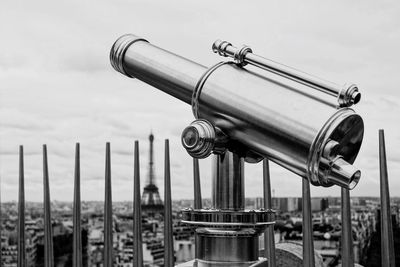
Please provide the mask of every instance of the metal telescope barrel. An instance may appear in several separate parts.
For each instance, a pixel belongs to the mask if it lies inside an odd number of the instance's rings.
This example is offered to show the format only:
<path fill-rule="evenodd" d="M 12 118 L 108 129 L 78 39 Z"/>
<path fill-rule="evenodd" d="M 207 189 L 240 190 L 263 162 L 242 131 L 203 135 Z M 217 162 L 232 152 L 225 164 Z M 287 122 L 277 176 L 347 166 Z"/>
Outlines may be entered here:
<path fill-rule="evenodd" d="M 217 152 L 218 139 L 221 134 L 229 139 L 227 149 L 243 155 L 248 162 L 257 162 L 265 158 L 269 159 L 304 178 L 308 178 L 313 185 L 330 186 L 334 184 L 351 189 L 358 183 L 362 172 L 352 165 L 361 146 L 364 128 L 362 118 L 348 107 L 336 108 L 316 96 L 319 92 L 300 82 L 266 71 L 261 74 L 233 62 L 221 62 L 209 68 L 153 45 L 142 38 L 132 35 L 124 35 L 115 42 L 110 53 L 111 64 L 116 70 L 129 77 L 135 77 L 191 105 L 197 121 L 185 130 L 182 138 L 184 146 L 190 154 L 199 158 L 207 156 L 212 152 Z"/>

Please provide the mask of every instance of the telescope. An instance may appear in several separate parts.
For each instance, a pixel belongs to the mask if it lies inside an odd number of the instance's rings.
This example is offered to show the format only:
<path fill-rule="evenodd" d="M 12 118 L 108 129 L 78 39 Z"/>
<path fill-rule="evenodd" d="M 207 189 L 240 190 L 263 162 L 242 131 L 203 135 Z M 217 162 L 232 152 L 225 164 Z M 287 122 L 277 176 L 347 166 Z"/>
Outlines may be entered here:
<path fill-rule="evenodd" d="M 290 68 L 254 55 L 248 47 L 238 49 L 226 42 L 216 41 L 213 46 L 213 50 L 221 55 L 235 57 L 235 61 L 221 62 L 209 68 L 152 45 L 144 39 L 131 35 L 125 35 L 116 41 L 112 48 L 110 57 L 113 68 L 127 76 L 139 79 L 175 97 L 192 106 L 194 116 L 197 120 L 184 130 L 182 140 L 184 146 L 192 156 L 202 158 L 225 149 L 238 152 L 249 162 L 257 162 L 265 157 L 304 178 L 309 179 L 313 185 L 330 186 L 334 184 L 351 189 L 359 182 L 361 172 L 352 165 L 360 148 L 363 136 L 363 120 L 349 106 L 357 103 L 361 96 L 356 85 L 342 87 L 323 81 Z M 269 61 L 271 66 L 262 73 L 243 67 L 247 63 L 258 67 L 268 65 Z"/>
<path fill-rule="evenodd" d="M 362 172 L 353 165 L 362 143 L 364 129 L 363 120 L 351 107 L 360 101 L 361 95 L 356 84 L 349 83 L 342 86 L 319 78 L 257 55 L 247 46 L 237 48 L 227 41 L 218 40 L 211 46 L 214 52 L 228 59 L 208 68 L 200 64 L 153 45 L 143 38 L 128 34 L 119 38 L 112 47 L 110 54 L 110 60 L 114 69 L 129 77 L 138 79 L 190 105 L 196 120 L 183 130 L 181 138 L 182 144 L 191 156 L 197 158 L 204 158 L 213 154 L 213 176 L 212 209 L 187 209 L 183 211 L 184 222 L 193 225 L 196 229 L 196 266 L 264 266 L 254 251 L 258 250 L 258 235 L 267 227 L 274 223 L 274 213 L 270 210 L 244 211 L 244 162 L 255 163 L 268 159 L 309 181 L 312 185 L 327 187 L 335 185 L 351 190 L 357 185 Z"/>

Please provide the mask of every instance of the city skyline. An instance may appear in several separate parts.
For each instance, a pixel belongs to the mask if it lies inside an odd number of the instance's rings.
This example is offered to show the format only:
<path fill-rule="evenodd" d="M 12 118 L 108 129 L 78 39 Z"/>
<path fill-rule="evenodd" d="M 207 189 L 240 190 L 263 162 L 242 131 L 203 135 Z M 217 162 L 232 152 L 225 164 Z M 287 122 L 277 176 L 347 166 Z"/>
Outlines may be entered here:
<path fill-rule="evenodd" d="M 0 172 L 2 201 L 17 199 L 18 177 L 18 145 L 24 145 L 25 155 L 26 200 L 42 201 L 42 144 L 48 144 L 51 200 L 72 200 L 74 153 L 75 141 L 81 144 L 82 200 L 102 200 L 104 196 L 104 172 L 105 142 L 111 141 L 113 196 L 114 201 L 131 199 L 133 192 L 133 141 L 140 140 L 141 185 L 145 186 L 148 160 L 148 136 L 151 130 L 155 135 L 155 164 L 158 186 L 163 198 L 163 146 L 165 137 L 170 140 L 172 197 L 183 196 L 187 199 L 193 197 L 192 160 L 180 144 L 180 133 L 194 119 L 189 106 L 137 80 L 129 79 L 112 70 L 108 58 L 109 51 L 116 38 L 125 33 L 133 33 L 147 38 L 150 42 L 207 66 L 222 60 L 210 51 L 212 42 L 219 38 L 239 44 L 245 43 L 259 54 L 338 83 L 353 82 L 359 85 L 362 95 L 361 103 L 354 108 L 365 119 L 365 138 L 355 165 L 363 171 L 359 185 L 351 192 L 352 196 L 379 196 L 378 128 L 385 129 L 390 189 L 392 198 L 400 194 L 400 154 L 400 133 L 399 128 L 400 94 L 396 87 L 400 82 L 400 59 L 397 50 L 400 45 L 400 4 L 394 1 L 379 3 L 367 1 L 360 5 L 352 3 L 322 3 L 315 1 L 308 3 L 266 3 L 259 1 L 247 6 L 246 15 L 241 11 L 244 6 L 221 2 L 139 1 L 110 3 L 103 1 L 84 3 L 77 1 L 54 3 L 50 1 L 38 1 L 19 4 L 14 1 L 2 1 L 0 11 L 0 33 L 8 40 L 0 45 L 0 78 Z M 301 196 L 301 178 L 271 163 L 271 182 L 276 196 Z M 246 197 L 262 196 L 262 166 L 246 164 Z M 211 169 L 209 158 L 200 162 L 203 198 L 211 196 Z M 312 196 L 339 195 L 341 190 L 335 186 L 328 189 L 312 187 Z"/>

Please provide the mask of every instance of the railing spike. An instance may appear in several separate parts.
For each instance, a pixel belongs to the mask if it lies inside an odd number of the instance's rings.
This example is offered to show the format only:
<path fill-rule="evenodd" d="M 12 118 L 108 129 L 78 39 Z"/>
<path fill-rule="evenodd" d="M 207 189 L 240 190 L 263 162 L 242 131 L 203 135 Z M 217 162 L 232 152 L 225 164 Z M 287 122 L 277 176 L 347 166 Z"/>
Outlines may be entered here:
<path fill-rule="evenodd" d="M 43 145 L 43 166 L 44 196 L 44 267 L 54 267 L 53 244 L 53 238 L 51 216 L 51 204 L 50 200 L 49 179 L 48 168 L 47 149 L 46 145 Z"/>
<path fill-rule="evenodd" d="M 201 191 L 200 176 L 199 165 L 199 161 L 197 158 L 193 158 L 193 168 L 194 186 L 194 208 L 197 209 L 202 209 L 202 200 Z"/>
<path fill-rule="evenodd" d="M 140 181 L 139 144 L 139 141 L 135 141 L 134 150 L 134 194 L 133 198 L 134 210 L 134 214 L 133 245 L 134 252 L 133 257 L 133 266 L 139 267 L 143 267 L 143 262 L 142 239 L 142 223 L 141 204 Z"/>
<path fill-rule="evenodd" d="M 314 267 L 315 265 L 314 253 L 313 234 L 312 215 L 311 206 L 310 184 L 308 179 L 302 179 L 302 203 L 303 223 L 302 227 L 303 231 L 303 267 Z"/>
<path fill-rule="evenodd" d="M 171 193 L 170 170 L 170 164 L 169 145 L 169 141 L 167 138 L 165 141 L 165 154 L 164 177 L 164 199 L 165 197 L 164 204 L 164 262 L 164 266 L 169 267 L 174 267 L 174 258 L 173 235 L 172 206 L 171 199 Z"/>
<path fill-rule="evenodd" d="M 17 267 L 25 267 L 26 265 L 25 234 L 25 200 L 24 177 L 24 157 L 23 146 L 19 146 L 19 185 L 18 208 L 18 227 L 17 231 L 18 239 L 18 250 Z"/>
<path fill-rule="evenodd" d="M 267 228 L 264 233 L 264 247 L 265 256 L 268 260 L 268 266 L 270 267 L 274 267 L 276 266 L 275 255 L 275 249 L 274 230 L 274 226 L 272 225 Z M 263 162 L 263 186 L 264 208 L 267 209 L 271 209 L 272 207 L 270 176 L 269 163 L 268 159 L 264 159 Z"/>
<path fill-rule="evenodd" d="M 353 267 L 354 265 L 353 239 L 352 233 L 351 216 L 350 198 L 350 194 L 349 190 L 345 188 L 341 188 L 341 206 L 342 226 L 341 237 L 342 247 L 341 251 L 342 259 L 342 267 Z"/>
<path fill-rule="evenodd" d="M 103 254 L 104 260 L 104 267 L 113 267 L 113 242 L 112 223 L 113 225 L 112 216 L 112 199 L 111 176 L 111 161 L 110 148 L 110 144 L 108 141 L 106 144 L 106 151 L 105 174 L 105 191 L 104 214 L 104 256 Z"/>
<path fill-rule="evenodd" d="M 1 229 L 2 223 L 1 217 L 2 219 L 2 214 L 1 209 L 2 211 L 1 193 L 1 175 L 0 178 L 0 267 L 2 266 L 2 248 L 1 241 L 2 233 Z"/>
<path fill-rule="evenodd" d="M 395 265 L 394 243 L 393 238 L 392 220 L 391 215 L 390 198 L 387 167 L 386 152 L 385 145 L 384 130 L 380 128 L 379 133 L 379 152 L 380 174 L 380 189 L 381 211 L 380 215 L 381 237 L 381 260 L 382 266 L 394 267 Z"/>
<path fill-rule="evenodd" d="M 1 209 L 2 211 L 1 192 L 1 175 L 0 178 L 0 267 L 2 266 L 2 248 L 1 241 L 2 233 L 1 229 L 2 223 L 1 217 L 2 219 L 2 214 Z"/>
<path fill-rule="evenodd" d="M 74 190 L 73 213 L 73 267 L 82 267 L 82 248 L 81 225 L 81 204 L 80 181 L 80 147 L 79 143 L 76 143 L 75 154 L 75 162 L 74 185 Z"/>

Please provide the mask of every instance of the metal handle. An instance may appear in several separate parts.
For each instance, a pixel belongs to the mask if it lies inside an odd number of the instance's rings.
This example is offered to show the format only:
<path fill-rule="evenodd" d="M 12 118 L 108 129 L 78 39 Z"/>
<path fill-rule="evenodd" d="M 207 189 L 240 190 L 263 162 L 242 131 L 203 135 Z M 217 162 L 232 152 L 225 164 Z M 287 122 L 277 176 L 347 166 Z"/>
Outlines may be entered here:
<path fill-rule="evenodd" d="M 271 72 L 286 78 L 310 87 L 332 96 L 337 97 L 338 107 L 348 107 L 358 103 L 361 98 L 361 94 L 358 90 L 358 87 L 354 84 L 346 84 L 343 86 L 330 82 L 282 64 L 257 55 L 253 53 L 251 48 L 247 46 L 237 48 L 227 41 L 216 40 L 212 46 L 212 50 L 222 56 L 233 58 L 236 64 L 243 66 L 249 64 Z"/>

